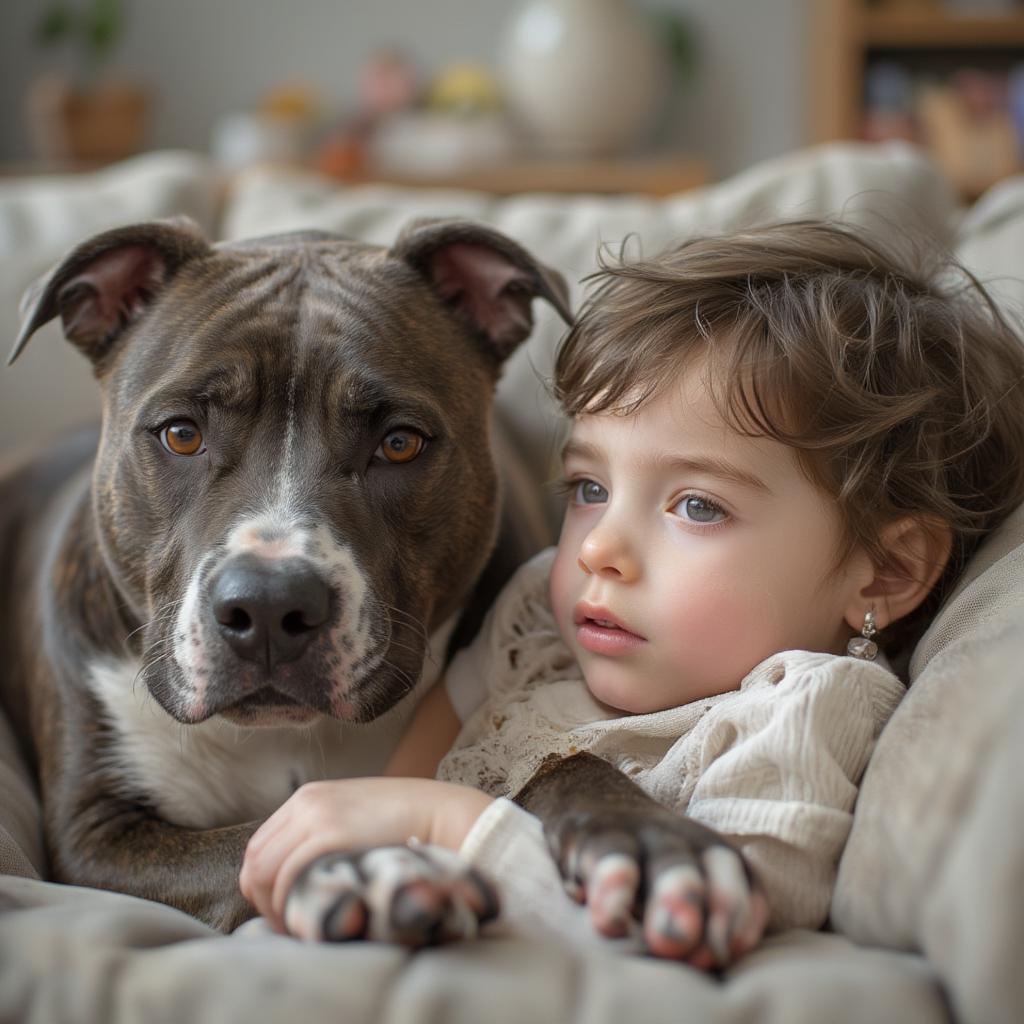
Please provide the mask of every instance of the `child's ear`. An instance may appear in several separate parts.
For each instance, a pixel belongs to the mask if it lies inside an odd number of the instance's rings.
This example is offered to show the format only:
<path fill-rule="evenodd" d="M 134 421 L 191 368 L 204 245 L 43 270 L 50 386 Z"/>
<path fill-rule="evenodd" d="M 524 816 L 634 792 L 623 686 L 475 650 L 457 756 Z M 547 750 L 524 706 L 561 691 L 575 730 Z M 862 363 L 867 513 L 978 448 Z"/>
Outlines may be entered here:
<path fill-rule="evenodd" d="M 857 633 L 863 628 L 865 611 L 874 609 L 878 629 L 882 629 L 912 612 L 924 601 L 939 579 L 948 561 L 952 545 L 952 534 L 948 524 L 905 517 L 887 524 L 879 535 L 887 554 L 885 565 L 873 567 L 871 579 L 858 590 L 847 611 L 846 621 Z"/>

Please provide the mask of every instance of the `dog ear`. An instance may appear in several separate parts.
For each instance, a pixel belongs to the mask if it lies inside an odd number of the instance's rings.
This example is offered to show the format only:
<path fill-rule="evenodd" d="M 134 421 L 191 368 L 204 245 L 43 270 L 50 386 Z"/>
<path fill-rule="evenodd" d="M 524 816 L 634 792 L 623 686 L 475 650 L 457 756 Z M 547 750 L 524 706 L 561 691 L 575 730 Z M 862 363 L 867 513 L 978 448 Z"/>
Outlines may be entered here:
<path fill-rule="evenodd" d="M 573 321 L 566 283 L 558 272 L 541 264 L 520 245 L 498 231 L 474 222 L 451 220 L 416 220 L 402 231 L 389 254 L 405 261 L 425 277 L 448 308 L 486 338 L 499 361 L 503 361 L 528 336 L 533 325 L 531 306 L 533 298 L 540 297 L 548 301 L 568 325 Z"/>
<path fill-rule="evenodd" d="M 7 363 L 12 364 L 37 330 L 60 314 L 65 336 L 96 365 L 123 330 L 144 312 L 154 297 L 184 263 L 211 250 L 198 225 L 189 218 L 180 218 L 142 223 L 114 229 L 92 237 L 71 250 L 56 267 L 27 290 L 21 301 L 22 326 Z"/>

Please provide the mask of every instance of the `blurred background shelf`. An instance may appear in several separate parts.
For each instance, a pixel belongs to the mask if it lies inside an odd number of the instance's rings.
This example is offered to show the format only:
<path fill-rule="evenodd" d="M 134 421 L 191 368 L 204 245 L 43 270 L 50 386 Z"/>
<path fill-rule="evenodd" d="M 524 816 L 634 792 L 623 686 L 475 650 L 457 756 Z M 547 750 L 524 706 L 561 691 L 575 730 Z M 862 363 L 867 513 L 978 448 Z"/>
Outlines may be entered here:
<path fill-rule="evenodd" d="M 942 47 L 1024 47 L 1024 13 L 1011 12 L 1002 14 L 972 15 L 960 14 L 929 5 L 912 9 L 867 9 L 863 11 L 862 32 L 863 45 L 881 47 L 906 47 L 919 48 Z"/>
<path fill-rule="evenodd" d="M 587 0 L 550 0 L 549 8 L 584 21 L 558 37 L 573 44 L 572 52 L 517 66 L 508 53 L 515 26 L 539 0 L 443 0 L 324 5 L 323 0 L 248 0 L 231 16 L 203 0 L 182 0 L 173 6 L 115 0 L 121 15 L 101 54 L 88 32 L 57 40 L 40 33 L 55 8 L 80 12 L 65 23 L 87 29 L 89 10 L 111 8 L 107 0 L 42 0 L 6 4 L 0 35 L 0 82 L 9 107 L 0 122 L 0 176 L 84 170 L 151 149 L 178 148 L 208 153 L 227 178 L 256 163 L 289 162 L 313 168 L 344 182 L 475 189 L 498 195 L 526 192 L 664 195 L 691 189 L 808 144 L 839 139 L 907 139 L 929 148 L 966 199 L 1019 169 L 1024 132 L 1024 0 Z M 637 115 L 615 118 L 615 105 L 590 77 L 595 69 L 619 99 L 637 75 L 627 60 L 622 18 L 659 43 L 663 73 Z M 637 128 L 614 143 L 577 143 L 585 113 L 599 130 L 615 120 Z M 597 37 L 598 9 L 615 14 L 604 46 Z M 519 94 L 523 82 L 538 87 L 530 120 Z M 538 116 L 558 110 L 558 125 L 546 130 Z M 259 33 L 240 32 L 242 21 L 260 24 Z M 99 139 L 99 129 L 110 130 L 113 141 Z"/>
<path fill-rule="evenodd" d="M 337 175 L 346 184 L 376 183 L 429 188 L 468 189 L 503 195 L 525 192 L 625 194 L 630 193 L 661 197 L 710 183 L 711 173 L 708 162 L 685 154 L 636 158 L 600 159 L 561 161 L 539 159 L 508 162 L 499 165 L 439 176 L 397 174 L 364 169 Z"/>
<path fill-rule="evenodd" d="M 1016 4 L 983 13 L 958 10 L 955 4 L 924 0 L 814 0 L 809 4 L 812 82 L 809 137 L 816 142 L 845 138 L 881 139 L 904 138 L 925 145 L 945 169 L 965 198 L 974 198 L 995 181 L 1019 170 L 1024 126 L 1024 8 Z"/>

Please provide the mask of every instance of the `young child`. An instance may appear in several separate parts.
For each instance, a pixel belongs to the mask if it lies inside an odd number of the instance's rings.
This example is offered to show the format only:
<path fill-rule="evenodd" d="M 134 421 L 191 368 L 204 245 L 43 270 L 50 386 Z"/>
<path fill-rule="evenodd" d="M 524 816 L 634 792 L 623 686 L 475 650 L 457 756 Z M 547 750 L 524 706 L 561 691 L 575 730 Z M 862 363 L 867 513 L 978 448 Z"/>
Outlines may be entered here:
<path fill-rule="evenodd" d="M 699 867 L 642 865 L 614 848 L 607 857 L 554 849 L 599 933 L 620 936 L 630 912 L 641 918 L 647 950 L 705 966 L 723 964 L 756 944 L 765 928 L 823 925 L 858 785 L 876 738 L 904 691 L 882 652 L 905 654 L 980 541 L 1024 499 L 1024 350 L 976 281 L 946 264 L 913 268 L 851 228 L 801 221 L 725 237 L 697 239 L 654 259 L 607 266 L 558 356 L 553 387 L 572 428 L 563 456 L 568 503 L 559 544 L 522 567 L 503 591 L 476 639 L 422 703 L 387 772 L 399 778 L 323 782 L 304 787 L 261 827 L 249 845 L 241 879 L 243 892 L 275 926 L 308 937 L 390 934 L 367 920 L 383 886 L 391 917 L 423 865 L 450 875 L 446 918 L 434 931 L 465 935 L 494 909 L 483 875 L 500 880 L 505 914 L 516 927 L 573 931 L 583 913 L 564 894 L 537 820 L 510 801 L 551 756 L 588 751 L 611 763 L 662 805 L 714 829 L 742 856 L 747 872 L 712 845 Z M 476 871 L 464 872 L 423 847 L 385 859 L 365 847 L 410 841 L 456 850 Z M 427 914 L 430 891 L 412 903 Z M 358 851 L 315 861 L 326 850 Z"/>

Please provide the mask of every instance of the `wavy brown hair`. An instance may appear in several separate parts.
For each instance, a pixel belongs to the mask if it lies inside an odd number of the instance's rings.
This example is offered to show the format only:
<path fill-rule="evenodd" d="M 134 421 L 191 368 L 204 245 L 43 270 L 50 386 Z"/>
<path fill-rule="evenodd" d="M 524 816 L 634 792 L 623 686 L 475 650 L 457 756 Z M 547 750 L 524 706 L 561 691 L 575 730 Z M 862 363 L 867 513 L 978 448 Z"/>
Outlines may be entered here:
<path fill-rule="evenodd" d="M 696 357 L 707 358 L 709 390 L 725 420 L 744 434 L 769 437 L 795 449 L 807 476 L 837 500 L 844 525 L 845 548 L 836 554 L 838 567 L 855 547 L 864 547 L 878 566 L 892 568 L 879 534 L 885 524 L 910 515 L 927 526 L 947 525 L 952 533 L 952 553 L 931 596 L 915 613 L 880 636 L 890 651 L 901 646 L 931 614 L 979 543 L 1024 500 L 1024 346 L 975 277 L 942 252 L 905 242 L 905 250 L 884 245 L 852 228 L 828 222 L 798 220 L 725 236 L 695 238 L 652 259 L 605 259 L 590 280 L 595 285 L 556 359 L 554 391 L 565 413 L 635 412 Z"/>

